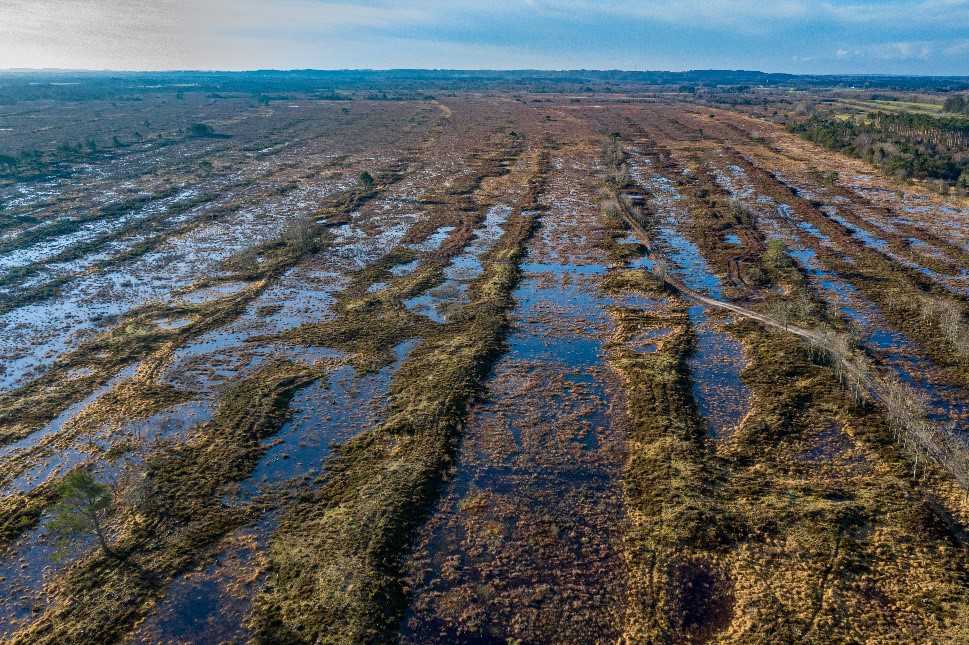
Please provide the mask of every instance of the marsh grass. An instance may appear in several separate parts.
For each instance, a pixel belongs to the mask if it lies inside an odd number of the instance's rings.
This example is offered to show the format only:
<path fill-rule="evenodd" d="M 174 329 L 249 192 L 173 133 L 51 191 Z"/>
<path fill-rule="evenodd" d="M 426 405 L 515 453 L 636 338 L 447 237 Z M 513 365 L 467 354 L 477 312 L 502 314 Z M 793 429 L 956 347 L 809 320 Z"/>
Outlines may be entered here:
<path fill-rule="evenodd" d="M 616 329 L 609 347 L 609 362 L 621 377 L 631 429 L 627 442 L 628 459 L 624 469 L 624 497 L 630 526 L 622 542 L 630 584 L 623 639 L 629 642 L 686 642 L 701 639 L 718 629 L 727 616 L 723 605 L 729 594 L 726 577 L 714 558 L 718 545 L 730 540 L 731 523 L 712 494 L 717 475 L 704 441 L 705 430 L 692 399 L 686 361 L 693 344 L 693 332 L 686 313 L 687 304 L 672 297 L 665 309 L 653 313 L 614 307 L 610 312 Z M 628 341 L 660 327 L 671 331 L 656 341 L 655 352 L 641 354 L 628 348 Z"/>
<path fill-rule="evenodd" d="M 23 437 L 50 421 L 66 408 L 106 382 L 124 366 L 157 353 L 156 365 L 182 343 L 230 321 L 242 313 L 248 303 L 259 295 L 271 281 L 306 257 L 325 248 L 332 236 L 324 224 L 301 219 L 283 229 L 279 236 L 227 259 L 226 266 L 232 273 L 217 280 L 205 279 L 196 282 L 188 290 L 237 281 L 247 282 L 248 286 L 239 293 L 210 302 L 192 306 L 177 302 L 148 304 L 130 313 L 113 328 L 84 343 L 76 350 L 59 358 L 47 373 L 17 389 L 0 396 L 0 443 L 6 443 Z M 331 216 L 356 207 L 387 186 L 382 184 L 365 195 L 357 192 L 335 196 L 325 208 Z M 174 330 L 162 330 L 151 322 L 157 318 L 191 317 L 193 324 Z M 70 379 L 66 375 L 79 370 L 89 370 L 88 376 Z"/>
<path fill-rule="evenodd" d="M 916 271 L 896 264 L 881 254 L 858 243 L 839 225 L 829 220 L 820 209 L 821 204 L 809 201 L 798 195 L 770 173 L 752 163 L 734 150 L 730 155 L 731 160 L 744 169 L 759 192 L 791 205 L 799 220 L 810 222 L 830 237 L 851 250 L 853 261 L 849 262 L 840 254 L 823 245 L 812 244 L 813 248 L 829 267 L 836 270 L 851 284 L 877 305 L 890 323 L 920 343 L 934 361 L 948 370 L 952 380 L 969 387 L 969 345 L 966 341 L 969 336 L 965 320 L 967 309 L 964 301 L 949 294 Z"/>
<path fill-rule="evenodd" d="M 228 508 L 222 498 L 230 483 L 243 479 L 253 469 L 264 449 L 263 440 L 276 432 L 287 417 L 288 402 L 295 392 L 320 376 L 319 372 L 283 360 L 265 365 L 229 389 L 219 403 L 213 419 L 196 428 L 186 443 L 163 446 L 147 457 L 141 477 L 131 484 L 141 491 L 123 490 L 116 498 L 126 501 L 117 509 L 111 529 L 115 536 L 113 547 L 121 560 L 94 553 L 85 556 L 50 587 L 50 606 L 33 621 L 12 636 L 11 643 L 105 642 L 120 639 L 131 623 L 148 612 L 157 587 L 197 563 L 211 546 L 233 529 L 253 520 L 254 507 Z"/>
<path fill-rule="evenodd" d="M 533 150 L 527 194 L 506 224 L 504 234 L 484 260 L 485 271 L 470 288 L 471 301 L 454 321 L 424 334 L 424 342 L 412 352 L 392 381 L 386 417 L 382 423 L 337 448 L 328 461 L 320 489 L 286 515 L 272 543 L 269 584 L 257 598 L 250 623 L 257 640 L 281 642 L 382 642 L 396 625 L 405 602 L 400 559 L 450 466 L 470 399 L 476 393 L 499 349 L 512 302 L 511 293 L 519 277 L 518 263 L 535 221 L 534 213 L 545 167 L 545 155 Z"/>
<path fill-rule="evenodd" d="M 684 305 L 670 296 L 668 306 L 652 312 L 612 310 L 617 332 L 609 360 L 622 376 L 633 429 L 628 446 L 626 505 L 631 524 L 624 545 L 631 580 L 625 639 L 629 642 L 822 642 L 869 638 L 929 640 L 958 631 L 958 616 L 965 614 L 961 530 L 947 487 L 952 478 L 934 463 L 921 466 L 920 478 L 912 477 L 913 455 L 896 433 L 918 434 L 920 406 L 901 390 L 889 404 L 873 406 L 865 379 L 878 377 L 849 335 L 831 330 L 826 345 L 836 353 L 805 345 L 780 330 L 769 330 L 748 319 L 729 324 L 729 331 L 742 340 L 748 363 L 741 376 L 752 393 L 752 407 L 736 431 L 716 447 L 705 442 L 690 396 L 690 383 L 683 364 L 691 343 Z M 756 261 L 779 289 L 757 306 L 806 328 L 823 329 L 825 310 L 812 296 L 803 275 L 787 262 L 766 263 L 761 255 Z M 622 341 L 661 326 L 670 330 L 647 355 L 630 351 Z M 638 289 L 616 268 L 604 281 L 613 290 Z"/>

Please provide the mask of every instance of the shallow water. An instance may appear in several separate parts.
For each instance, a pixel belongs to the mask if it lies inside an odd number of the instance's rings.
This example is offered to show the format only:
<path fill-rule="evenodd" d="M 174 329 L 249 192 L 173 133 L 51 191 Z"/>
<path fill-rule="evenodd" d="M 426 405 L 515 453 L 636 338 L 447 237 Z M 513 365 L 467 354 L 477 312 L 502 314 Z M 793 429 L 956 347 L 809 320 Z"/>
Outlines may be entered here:
<path fill-rule="evenodd" d="M 374 373 L 358 375 L 351 366 L 340 367 L 297 392 L 290 403 L 291 416 L 273 436 L 264 442 L 265 451 L 248 478 L 231 487 L 224 503 L 236 506 L 245 505 L 261 494 L 299 486 L 320 475 L 332 447 L 376 426 L 382 417 L 391 380 L 419 341 L 413 339 L 402 342 L 393 348 L 395 361 Z M 138 632 L 135 641 L 170 642 L 212 642 L 246 635 L 242 622 L 263 582 L 263 576 L 256 563 L 265 553 L 270 537 L 278 524 L 279 510 L 268 513 L 227 540 L 215 561 L 176 580 L 165 592 L 154 615 Z"/>
<path fill-rule="evenodd" d="M 106 393 L 122 381 L 134 374 L 138 364 L 133 364 L 122 370 L 104 384 L 98 387 L 83 399 L 69 406 L 60 414 L 44 426 L 15 442 L 0 447 L 0 458 L 5 457 L 15 452 L 33 448 L 46 438 L 60 431 L 62 427 L 88 405 Z"/>
<path fill-rule="evenodd" d="M 924 353 L 906 335 L 891 328 L 884 319 L 877 307 L 854 287 L 821 266 L 814 251 L 802 248 L 789 251 L 814 284 L 843 315 L 854 323 L 861 332 L 861 343 L 870 350 L 903 381 L 925 397 L 931 419 L 944 422 L 969 419 L 969 397 L 960 389 L 944 382 Z"/>
<path fill-rule="evenodd" d="M 297 205 L 310 196 L 327 194 L 337 187 L 333 181 L 298 191 L 237 211 L 230 220 L 208 222 L 187 234 L 167 239 L 159 248 L 129 262 L 92 273 L 84 272 L 97 259 L 105 259 L 140 241 L 138 234 L 123 242 L 112 243 L 80 260 L 61 266 L 49 266 L 48 274 L 34 280 L 40 285 L 50 277 L 67 273 L 74 276 L 61 290 L 57 298 L 28 304 L 0 315 L 0 352 L 8 356 L 0 365 L 0 389 L 11 389 L 41 374 L 55 357 L 77 345 L 83 336 L 105 328 L 113 320 L 150 301 L 169 302 L 175 290 L 187 287 L 200 276 L 216 277 L 221 262 L 237 251 L 275 236 L 289 220 L 304 211 Z M 228 294 L 244 283 L 228 283 L 187 294 L 183 299 L 188 302 L 205 302 Z M 214 202 L 179 215 L 187 221 L 221 204 Z M 364 247 L 394 244 L 389 238 L 376 236 L 359 244 Z"/>
<path fill-rule="evenodd" d="M 417 594 L 402 623 L 403 642 L 447 641 L 484 642 L 511 637 L 554 638 L 555 630 L 573 623 L 578 631 L 571 638 L 591 638 L 590 624 L 607 633 L 616 628 L 609 608 L 620 604 L 621 567 L 615 547 L 622 517 L 616 481 L 621 464 L 621 425 L 613 419 L 612 382 L 604 363 L 603 332 L 609 322 L 604 308 L 613 301 L 599 295 L 594 281 L 607 270 L 603 263 L 524 262 L 522 284 L 513 292 L 516 303 L 506 351 L 488 379 L 485 399 L 471 413 L 456 473 L 435 515 L 424 531 L 417 561 L 421 563 Z M 530 626 L 512 618 L 528 614 Z M 550 584 L 556 589 L 554 594 L 539 591 Z M 476 604 L 473 618 L 463 612 Z"/>
<path fill-rule="evenodd" d="M 210 563 L 178 578 L 168 587 L 152 613 L 124 642 L 131 643 L 206 643 L 235 642 L 250 635 L 244 624 L 253 596 L 265 579 L 262 558 L 267 546 L 267 537 L 275 523 L 276 515 L 270 514 L 253 525 L 242 528 L 223 541 L 217 557 Z"/>
<path fill-rule="evenodd" d="M 695 305 L 688 309 L 696 340 L 688 361 L 693 398 L 712 438 L 719 438 L 740 422 L 750 406 L 750 392 L 741 379 L 741 373 L 746 363 L 741 345 L 730 335 L 721 331 L 709 320 L 705 305 Z M 680 232 L 679 227 L 689 216 L 678 204 L 683 199 L 670 180 L 656 174 L 647 178 L 644 172 L 640 174 L 645 180 L 644 187 L 652 197 L 652 205 L 658 219 L 656 247 L 670 264 L 670 268 L 690 289 L 723 301 L 721 280 L 710 269 L 698 246 Z M 738 190 L 733 181 L 740 182 L 744 177 L 743 173 L 734 173 L 730 184 L 733 189 Z M 752 196 L 752 191 L 740 191 L 746 197 Z"/>
<path fill-rule="evenodd" d="M 420 243 L 408 245 L 408 248 L 418 251 L 429 252 L 438 250 L 447 238 L 450 233 L 454 230 L 455 226 L 442 226 L 435 231 Z"/>
<path fill-rule="evenodd" d="M 447 322 L 449 310 L 468 302 L 468 289 L 471 283 L 483 273 L 482 259 L 494 246 L 503 233 L 503 227 L 511 213 L 510 206 L 496 205 L 488 209 L 483 223 L 475 230 L 471 241 L 460 254 L 452 258 L 444 270 L 445 282 L 425 292 L 404 300 L 402 304 L 409 310 L 426 317 L 439 324 Z"/>
<path fill-rule="evenodd" d="M 235 281 L 237 282 L 224 282 L 191 291 L 179 297 L 178 299 L 191 304 L 202 304 L 214 300 L 237 294 L 249 286 L 250 283 Z"/>
<path fill-rule="evenodd" d="M 357 375 L 352 366 L 343 366 L 298 392 L 290 403 L 291 416 L 274 436 L 266 442 L 266 450 L 248 479 L 240 484 L 238 498 L 244 502 L 265 489 L 286 481 L 317 476 L 321 473 L 321 468 L 333 445 L 375 426 L 382 414 L 391 380 L 419 341 L 413 339 L 402 342 L 393 348 L 394 362 L 371 374 Z"/>
<path fill-rule="evenodd" d="M 750 407 L 751 393 L 741 379 L 741 374 L 746 365 L 743 348 L 733 337 L 720 331 L 708 321 L 703 305 L 695 305 L 688 310 L 695 336 L 695 344 L 688 360 L 688 366 L 693 397 L 699 413 L 705 422 L 709 436 L 715 439 L 722 438 L 738 425 Z"/>

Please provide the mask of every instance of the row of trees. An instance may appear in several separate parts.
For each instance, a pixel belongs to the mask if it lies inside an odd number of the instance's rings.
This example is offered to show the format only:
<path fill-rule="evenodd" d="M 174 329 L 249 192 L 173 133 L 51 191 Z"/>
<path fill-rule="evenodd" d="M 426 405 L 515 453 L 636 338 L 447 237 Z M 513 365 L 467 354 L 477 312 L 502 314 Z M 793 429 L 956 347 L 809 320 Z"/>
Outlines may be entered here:
<path fill-rule="evenodd" d="M 950 186 L 954 185 L 969 189 L 969 156 L 965 153 L 969 145 L 969 120 L 907 113 L 891 114 L 878 112 L 863 121 L 841 120 L 818 114 L 804 121 L 791 125 L 791 130 L 820 145 L 862 158 L 882 168 L 887 173 L 903 179 L 940 180 Z"/>
<path fill-rule="evenodd" d="M 957 94 L 950 97 L 945 100 L 943 109 L 947 112 L 965 114 L 969 114 L 969 96 Z"/>
<path fill-rule="evenodd" d="M 55 170 L 62 164 L 90 161 L 105 153 L 129 147 L 132 143 L 123 141 L 117 136 L 113 136 L 110 145 L 97 142 L 93 137 L 81 142 L 64 142 L 51 150 L 43 151 L 35 149 L 31 150 L 23 150 L 16 154 L 8 154 L 0 153 L 0 176 L 19 178 L 43 174 Z M 193 123 L 186 131 L 190 138 L 225 138 L 229 135 L 220 134 L 211 126 L 204 123 Z M 132 137 L 137 141 L 144 141 L 144 136 L 135 130 Z M 151 126 L 147 120 L 144 125 Z"/>

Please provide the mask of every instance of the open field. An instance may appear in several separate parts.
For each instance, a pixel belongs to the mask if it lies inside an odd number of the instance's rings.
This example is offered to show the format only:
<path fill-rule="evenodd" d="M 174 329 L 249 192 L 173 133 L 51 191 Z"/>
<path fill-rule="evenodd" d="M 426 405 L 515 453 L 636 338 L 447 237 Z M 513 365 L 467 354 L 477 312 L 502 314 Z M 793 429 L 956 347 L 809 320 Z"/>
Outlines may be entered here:
<path fill-rule="evenodd" d="M 187 87 L 176 93 L 140 90 L 131 101 L 101 87 L 82 100 L 39 94 L 0 107 L 0 152 L 25 161 L 7 167 L 0 184 L 0 634 L 9 643 L 156 642 L 602 642 L 966 642 L 969 634 L 969 197 L 889 175 L 865 160 L 823 147 L 790 131 L 802 96 L 769 88 L 720 95 L 677 87 L 512 85 L 399 84 L 373 90 L 348 81 L 345 89 L 272 86 L 255 93 Z M 105 528 L 110 552 L 91 533 L 58 550 L 53 533 L 61 481 L 83 470 L 112 492 Z"/>
<path fill-rule="evenodd" d="M 893 112 L 908 112 L 926 114 L 941 114 L 943 110 L 941 105 L 928 103 L 921 103 L 905 101 L 886 101 L 882 100 L 862 101 L 858 101 L 845 99 L 839 102 L 851 108 L 856 108 L 865 111 L 874 111 L 881 110 Z"/>

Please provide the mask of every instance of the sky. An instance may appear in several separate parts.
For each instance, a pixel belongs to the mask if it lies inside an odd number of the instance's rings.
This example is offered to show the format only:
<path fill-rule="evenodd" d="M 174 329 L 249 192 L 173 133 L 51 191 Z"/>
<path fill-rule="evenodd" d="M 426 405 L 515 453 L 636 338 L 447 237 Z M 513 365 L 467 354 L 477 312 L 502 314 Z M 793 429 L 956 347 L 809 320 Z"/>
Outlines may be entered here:
<path fill-rule="evenodd" d="M 754 69 L 768 72 L 969 75 L 969 0 L 676 0 L 648 1 L 591 0 L 372 0 L 0 0 L 0 68 L 49 68 L 139 70 L 198 69 L 224 70 L 317 68 L 604 69 L 655 70 L 718 69 Z"/>

